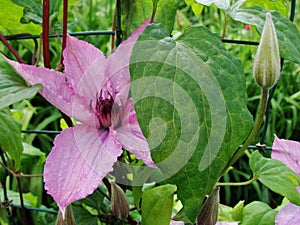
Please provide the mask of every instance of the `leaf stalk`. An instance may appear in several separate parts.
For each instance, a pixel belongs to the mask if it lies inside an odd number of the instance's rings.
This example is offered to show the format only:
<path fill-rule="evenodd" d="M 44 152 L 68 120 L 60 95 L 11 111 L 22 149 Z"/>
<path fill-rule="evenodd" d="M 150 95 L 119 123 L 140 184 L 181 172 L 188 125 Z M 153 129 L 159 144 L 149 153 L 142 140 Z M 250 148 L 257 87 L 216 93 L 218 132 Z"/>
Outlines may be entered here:
<path fill-rule="evenodd" d="M 259 113 L 257 117 L 256 118 L 254 126 L 250 134 L 244 144 L 233 156 L 222 171 L 220 177 L 222 177 L 230 166 L 232 166 L 240 157 L 252 142 L 257 135 L 261 126 L 265 113 L 267 105 L 267 102 L 269 94 L 269 89 L 267 88 L 262 88 L 261 104 Z"/>

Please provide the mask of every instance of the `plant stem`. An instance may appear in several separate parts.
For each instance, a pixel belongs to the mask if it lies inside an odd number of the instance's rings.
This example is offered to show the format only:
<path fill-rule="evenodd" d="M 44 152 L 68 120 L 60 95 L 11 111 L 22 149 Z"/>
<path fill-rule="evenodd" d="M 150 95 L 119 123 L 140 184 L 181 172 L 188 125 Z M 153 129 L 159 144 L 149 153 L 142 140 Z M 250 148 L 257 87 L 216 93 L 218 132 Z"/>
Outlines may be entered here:
<path fill-rule="evenodd" d="M 58 70 L 62 72 L 64 69 L 63 60 L 64 60 L 63 56 L 63 52 L 66 46 L 67 33 L 68 17 L 68 0 L 64 0 L 63 3 L 63 23 L 62 40 L 62 49 L 60 62 L 58 68 L 61 68 Z"/>
<path fill-rule="evenodd" d="M 221 38 L 222 41 L 225 37 L 227 28 L 228 21 L 229 23 L 229 18 L 227 14 L 225 12 L 225 20 L 224 24 L 223 31 Z"/>
<path fill-rule="evenodd" d="M 258 116 L 257 116 L 255 121 L 254 126 L 250 134 L 244 144 L 233 156 L 227 164 L 221 173 L 221 176 L 219 177 L 222 177 L 229 167 L 233 165 L 237 160 L 244 152 L 252 142 L 256 136 L 260 128 L 265 114 L 267 103 L 269 91 L 269 89 L 262 89 L 262 93 L 260 110 Z"/>
<path fill-rule="evenodd" d="M 23 224 L 26 225 L 28 224 L 27 219 L 26 213 L 25 210 L 23 197 L 22 192 L 22 188 L 21 181 L 20 177 L 16 177 L 17 182 L 18 186 L 19 193 L 20 199 L 21 208 L 21 212 L 23 220 Z"/>
<path fill-rule="evenodd" d="M 112 23 L 112 31 L 114 31 L 114 34 L 110 37 L 112 38 L 111 41 L 111 50 L 112 54 L 114 52 L 115 44 L 115 37 L 116 31 L 115 33 L 116 29 L 116 20 L 117 8 L 117 4 L 115 7 Z"/>
<path fill-rule="evenodd" d="M 4 196 L 4 200 L 7 201 L 8 201 L 8 198 L 6 186 L 6 179 L 8 175 L 8 171 L 6 169 L 3 177 L 3 187 L 2 185 Z M 0 147 L 0 155 L 2 162 L 0 162 L 1 164 L 4 168 L 7 167 L 7 163 L 4 156 L 2 149 Z"/>
<path fill-rule="evenodd" d="M 32 177 L 30 178 L 35 177 L 41 177 L 44 175 L 40 174 L 25 174 L 16 172 L 8 168 L 6 164 L 5 166 L 5 163 L 0 162 L 0 165 L 7 171 L 15 177 L 27 177 L 29 178 Z"/>
<path fill-rule="evenodd" d="M 121 0 L 117 0 L 116 3 L 116 46 L 118 47 L 120 43 L 121 45 L 122 40 L 122 36 L 121 23 Z"/>
<path fill-rule="evenodd" d="M 254 177 L 249 180 L 244 182 L 223 182 L 225 183 L 220 182 L 219 184 L 219 182 L 215 185 L 218 186 L 245 186 L 250 184 L 254 182 L 258 179 L 258 177 Z"/>
<path fill-rule="evenodd" d="M 49 41 L 49 20 L 50 4 L 50 0 L 43 0 L 43 15 L 42 19 L 43 19 L 42 29 L 42 33 L 43 51 L 44 61 L 44 65 L 46 68 L 50 68 L 50 60 Z"/>
<path fill-rule="evenodd" d="M 160 0 L 156 0 L 154 1 L 153 2 L 153 8 L 151 18 L 150 23 L 154 23 L 152 22 L 154 21 L 157 9 L 158 1 Z"/>
<path fill-rule="evenodd" d="M 9 44 L 4 36 L 0 34 L 0 39 L 3 43 L 10 51 L 16 58 L 17 59 L 19 63 L 23 63 L 23 64 L 25 63 L 23 59 L 22 59 L 14 48 Z"/>

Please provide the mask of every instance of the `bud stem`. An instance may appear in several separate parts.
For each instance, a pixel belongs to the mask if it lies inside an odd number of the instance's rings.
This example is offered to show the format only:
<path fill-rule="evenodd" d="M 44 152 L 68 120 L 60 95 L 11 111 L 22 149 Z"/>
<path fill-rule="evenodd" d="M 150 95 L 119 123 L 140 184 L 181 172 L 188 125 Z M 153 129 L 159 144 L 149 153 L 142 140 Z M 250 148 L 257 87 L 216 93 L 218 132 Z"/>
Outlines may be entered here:
<path fill-rule="evenodd" d="M 222 177 L 230 166 L 234 164 L 237 160 L 244 152 L 252 142 L 258 133 L 262 123 L 265 113 L 266 110 L 268 97 L 269 93 L 269 89 L 267 88 L 263 88 L 261 89 L 262 91 L 261 104 L 259 114 L 256 119 L 255 122 L 254 126 L 250 134 L 244 144 L 233 156 L 223 170 L 220 177 Z"/>
<path fill-rule="evenodd" d="M 251 184 L 257 180 L 259 178 L 257 177 L 252 177 L 250 180 L 242 182 L 221 182 L 216 184 L 216 186 L 245 186 Z"/>

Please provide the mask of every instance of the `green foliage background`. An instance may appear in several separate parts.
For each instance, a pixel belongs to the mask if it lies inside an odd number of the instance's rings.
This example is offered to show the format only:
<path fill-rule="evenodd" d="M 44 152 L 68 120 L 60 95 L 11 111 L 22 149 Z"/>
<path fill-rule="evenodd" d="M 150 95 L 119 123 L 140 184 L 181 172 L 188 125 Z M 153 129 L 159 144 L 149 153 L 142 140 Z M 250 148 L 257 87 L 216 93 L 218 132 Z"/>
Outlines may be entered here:
<path fill-rule="evenodd" d="M 299 7 L 293 26 L 288 21 L 290 1 L 273 1 L 247 0 L 240 9 L 232 7 L 222 11 L 214 5 L 204 6 L 190 0 L 162 0 L 158 2 L 155 21 L 163 25 L 159 29 L 164 31 L 158 39 L 179 32 L 185 33 L 175 41 L 196 51 L 200 60 L 211 57 L 210 47 L 206 52 L 201 52 L 206 37 L 197 36 L 198 32 L 202 34 L 209 32 L 208 38 L 213 39 L 213 44 L 218 45 L 217 54 L 224 54 L 221 58 L 211 58 L 213 62 L 226 67 L 226 51 L 240 60 L 236 74 L 246 85 L 246 93 L 234 84 L 234 88 L 228 94 L 227 99 L 235 92 L 242 91 L 238 94 L 245 102 L 243 95 L 247 94 L 248 108 L 254 117 L 259 103 L 260 92 L 252 78 L 252 60 L 256 50 L 255 46 L 228 44 L 215 40 L 223 35 L 227 39 L 233 39 L 251 41 L 259 41 L 265 9 L 276 10 L 273 14 L 282 47 L 281 53 L 285 60 L 280 81 L 271 102 L 270 123 L 266 131 L 265 143 L 271 146 L 274 132 L 281 138 L 299 140 L 300 128 L 300 89 L 299 42 L 299 32 L 300 16 Z M 45 157 L 51 149 L 55 134 L 21 134 L 21 130 L 49 130 L 58 131 L 63 126 L 59 112 L 36 93 L 40 87 L 28 87 L 25 82 L 10 71 L 1 59 L 0 84 L 1 127 L 0 138 L 1 146 L 15 161 L 13 165 L 7 165 L 12 169 L 20 170 L 26 174 L 42 174 Z M 225 188 L 221 189 L 221 203 L 234 207 L 241 199 L 245 199 L 245 207 L 241 216 L 243 220 L 242 224 L 258 224 L 262 221 L 273 221 L 277 212 L 268 206 L 276 207 L 281 204 L 282 197 L 262 185 L 269 186 L 262 181 L 246 187 Z M 41 34 L 41 1 L 0 0 L 0 26 L 1 34 L 8 35 L 22 33 L 30 33 L 36 35 Z M 97 30 L 111 30 L 115 4 L 115 0 L 69 0 L 69 32 Z M 32 224 L 55 224 L 57 206 L 43 190 L 42 177 L 37 178 L 22 178 L 23 195 L 26 206 L 42 209 L 46 212 L 29 211 L 28 215 Z M 111 213 L 110 201 L 104 196 L 110 194 L 103 184 L 90 196 L 73 204 L 73 210 L 77 224 L 108 224 Z M 122 26 L 124 39 L 146 19 L 152 17 L 153 1 L 149 0 L 124 1 L 122 1 Z M 138 221 L 142 221 L 140 209 L 149 210 L 152 204 L 139 206 L 143 198 L 148 199 L 152 189 L 158 200 L 164 187 L 170 195 L 163 196 L 170 202 L 175 191 L 174 186 L 162 186 L 159 190 L 151 187 L 137 188 L 123 187 L 131 205 L 137 206 L 131 213 L 132 218 Z M 187 179 L 183 171 L 168 181 L 178 185 L 176 203 L 178 207 L 178 197 L 187 206 L 189 219 L 195 217 L 198 209 L 194 206 L 199 203 L 199 208 L 204 197 L 217 180 L 217 174 L 211 182 L 197 197 L 195 202 L 190 203 L 191 196 L 188 190 L 184 190 L 185 184 L 182 180 Z M 253 170 L 253 158 L 248 166 L 248 157 L 244 156 L 236 165 L 234 169 L 223 177 L 223 181 L 243 181 L 248 179 Z M 62 32 L 62 0 L 51 1 L 51 33 Z M 31 63 L 35 43 L 30 40 L 19 40 L 10 42 L 27 63 Z M 15 205 L 20 205 L 16 180 L 11 175 L 5 183 L 3 179 L 8 174 L 0 167 L 1 184 L 9 187 L 8 195 Z M 111 51 L 111 36 L 85 36 L 80 38 L 92 43 L 108 55 Z M 22 219 L 19 208 L 12 208 L 14 217 L 9 217 L 6 209 L 0 207 L 0 225 L 19 223 Z M 51 64 L 54 69 L 59 61 L 61 48 L 59 39 L 55 38 L 51 40 Z M 154 108 L 161 108 L 168 112 L 173 110 L 171 105 L 150 100 L 146 103 L 136 103 L 137 110 L 142 113 L 150 102 Z M 167 143 L 154 150 L 153 158 L 159 162 L 171 153 L 159 150 L 176 144 L 176 140 L 172 143 Z M 138 75 L 143 65 L 132 68 L 133 80 L 141 76 L 147 76 L 147 71 Z M 183 82 L 180 78 L 177 82 L 187 89 L 192 85 L 199 89 L 196 85 L 189 81 Z M 248 118 L 242 131 L 244 138 L 251 125 Z M 233 151 L 243 140 L 226 147 L 226 151 Z M 1 42 L 0 51 L 10 57 L 11 55 Z M 179 136 L 176 128 L 168 133 L 168 137 Z M 141 121 L 143 130 L 147 135 L 147 124 L 149 120 Z M 8 137 L 16 141 L 13 146 L 3 140 Z M 199 181 L 195 178 L 190 192 L 196 189 Z M 196 37 L 203 41 L 199 43 L 187 39 Z M 169 118 L 170 124 L 179 118 L 174 112 L 174 118 Z M 185 28 L 197 25 L 207 28 L 190 28 L 184 32 Z M 230 81 L 223 82 L 219 85 L 230 86 Z M 7 94 L 12 94 L 9 98 L 12 102 L 6 102 Z M 247 24 L 251 25 L 249 30 L 244 29 Z M 233 7 L 239 1 L 231 1 Z M 13 85 L 5 83 L 9 78 Z M 215 70 L 213 74 L 218 74 L 221 70 Z M 157 69 L 162 65 L 152 65 Z M 194 94 L 194 99 L 202 97 Z M 267 151 L 264 155 L 268 156 L 271 152 Z M 244 17 L 248 13 L 253 16 Z M 8 110 L 7 105 L 13 103 Z M 3 195 L 0 188 L 1 201 Z M 174 213 L 179 210 L 175 206 Z M 162 116 L 157 111 L 155 115 Z M 171 116 L 166 112 L 166 118 Z M 175 122 L 175 127 L 181 125 Z M 147 193 L 142 198 L 142 192 Z M 260 135 L 255 142 L 259 142 Z M 44 63 L 42 58 L 39 63 Z M 189 169 L 190 163 L 185 169 Z"/>

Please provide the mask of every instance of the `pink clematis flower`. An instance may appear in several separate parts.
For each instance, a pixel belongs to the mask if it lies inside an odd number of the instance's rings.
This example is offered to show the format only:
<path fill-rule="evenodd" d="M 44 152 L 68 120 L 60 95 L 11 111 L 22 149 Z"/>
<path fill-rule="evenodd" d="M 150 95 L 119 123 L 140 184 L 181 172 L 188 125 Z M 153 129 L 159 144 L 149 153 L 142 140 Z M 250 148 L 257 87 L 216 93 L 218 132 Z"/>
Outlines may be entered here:
<path fill-rule="evenodd" d="M 272 148 L 272 158 L 280 161 L 284 163 L 298 174 L 300 175 L 300 142 L 293 141 L 289 140 L 279 139 L 279 138 L 275 136 L 275 137 Z M 275 222 L 276 225 L 281 225 L 300 224 L 300 207 L 290 202 L 280 210 L 276 217 Z M 300 193 L 300 187 L 297 187 L 298 192 Z"/>
<path fill-rule="evenodd" d="M 123 42 L 111 56 L 105 58 L 104 54 L 92 45 L 69 36 L 67 40 L 67 45 L 63 53 L 65 69 L 64 73 L 40 67 L 36 67 L 7 60 L 26 81 L 33 85 L 39 83 L 43 85 L 40 94 L 51 103 L 67 115 L 76 119 L 81 123 L 64 130 L 54 139 L 54 146 L 47 158 L 44 169 L 45 190 L 54 198 L 63 214 L 68 205 L 75 201 L 83 198 L 90 194 L 98 187 L 102 180 L 112 169 L 113 164 L 121 154 L 123 146 L 150 167 L 157 167 L 152 160 L 148 144 L 138 124 L 132 98 L 128 98 L 130 81 L 129 60 L 134 43 L 149 21 L 146 21 L 142 26 L 134 31 L 129 39 Z"/>
<path fill-rule="evenodd" d="M 295 141 L 280 139 L 276 136 L 275 137 L 272 148 L 272 155 L 271 157 L 280 161 L 284 163 L 298 174 L 300 175 L 300 143 Z"/>
<path fill-rule="evenodd" d="M 290 202 L 282 208 L 276 216 L 275 221 L 275 225 L 293 225 L 300 224 L 300 207 Z M 299 193 L 300 191 L 300 187 L 297 187 L 298 191 Z"/>

